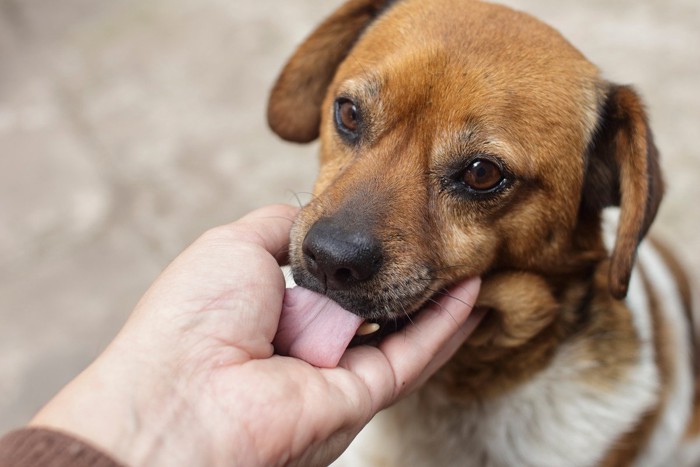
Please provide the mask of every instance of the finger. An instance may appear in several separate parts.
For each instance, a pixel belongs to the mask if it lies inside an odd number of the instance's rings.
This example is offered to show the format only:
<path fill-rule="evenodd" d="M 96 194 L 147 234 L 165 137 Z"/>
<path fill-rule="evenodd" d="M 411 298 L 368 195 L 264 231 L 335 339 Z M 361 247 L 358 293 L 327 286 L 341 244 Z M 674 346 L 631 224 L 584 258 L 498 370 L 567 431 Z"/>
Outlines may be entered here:
<path fill-rule="evenodd" d="M 473 322 L 468 328 L 464 326 L 467 321 L 477 297 L 480 286 L 480 279 L 474 278 L 460 283 L 452 288 L 435 303 L 419 313 L 413 324 L 406 327 L 404 332 L 391 335 L 380 344 L 380 348 L 387 357 L 394 370 L 398 390 L 408 391 L 420 380 L 424 373 L 429 374 L 426 370 L 436 371 L 468 337 L 468 331 L 473 330 Z"/>
<path fill-rule="evenodd" d="M 277 259 L 281 263 L 285 262 L 288 253 L 289 237 L 291 227 L 299 209 L 288 205 L 269 205 L 254 211 L 234 222 L 212 230 L 223 235 L 232 235 L 226 241 L 244 242 L 253 244 L 263 248 Z"/>
<path fill-rule="evenodd" d="M 379 410 L 391 404 L 423 382 L 446 361 L 459 347 L 478 323 L 479 316 L 468 323 L 468 318 L 478 294 L 481 279 L 475 278 L 463 282 L 454 287 L 434 304 L 423 310 L 405 330 L 387 337 L 378 348 L 362 346 L 348 350 L 339 364 L 360 377 L 368 388 L 374 409 Z"/>
<path fill-rule="evenodd" d="M 462 327 L 460 332 L 455 332 L 454 334 L 423 371 L 421 375 L 413 384 L 413 386 L 406 392 L 410 392 L 411 389 L 419 387 L 451 358 L 464 343 L 466 339 L 476 328 L 484 317 L 487 311 L 487 308 L 478 308 L 472 310 Z"/>
<path fill-rule="evenodd" d="M 252 212 L 235 222 L 213 228 L 202 235 L 189 247 L 176 258 L 161 276 L 161 279 L 177 273 L 184 276 L 183 280 L 192 280 L 203 281 L 208 285 L 214 278 L 218 284 L 234 281 L 238 284 L 242 281 L 246 282 L 257 281 L 260 275 L 265 282 L 273 270 L 276 276 L 279 269 L 275 260 L 287 252 L 291 226 L 298 209 L 290 206 L 282 205 L 273 205 L 264 207 Z"/>
<path fill-rule="evenodd" d="M 224 329 L 235 329 L 241 333 L 256 332 L 267 337 L 270 342 L 276 329 L 284 293 L 284 279 L 274 255 L 278 258 L 286 252 L 292 220 L 299 210 L 289 206 L 278 205 L 261 208 L 230 224 L 213 228 L 201 236 L 169 265 L 143 297 L 139 309 L 167 310 L 171 314 L 177 312 L 184 316 L 213 316 L 216 312 L 222 316 L 199 321 L 217 328 L 216 335 L 230 340 L 230 335 L 224 335 Z"/>

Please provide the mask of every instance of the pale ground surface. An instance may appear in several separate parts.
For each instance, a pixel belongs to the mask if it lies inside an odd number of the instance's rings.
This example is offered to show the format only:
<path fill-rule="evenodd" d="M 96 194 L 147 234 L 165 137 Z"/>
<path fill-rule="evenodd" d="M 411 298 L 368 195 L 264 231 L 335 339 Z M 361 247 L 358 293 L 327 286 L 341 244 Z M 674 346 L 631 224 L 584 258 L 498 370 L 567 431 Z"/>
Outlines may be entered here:
<path fill-rule="evenodd" d="M 0 0 L 0 433 L 25 422 L 40 405 L 90 361 L 114 335 L 141 294 L 169 260 L 206 228 L 232 220 L 261 204 L 295 201 L 291 193 L 309 190 L 315 171 L 314 148 L 283 144 L 265 127 L 264 112 L 267 90 L 294 45 L 340 0 L 149 0 Z M 662 151 L 669 189 L 657 227 L 682 252 L 687 262 L 700 272 L 699 200 L 700 196 L 700 3 L 696 0 L 645 1 L 631 0 L 510 0 L 506 3 L 531 12 L 558 28 L 614 81 L 635 84 L 647 100 L 658 145 Z"/>

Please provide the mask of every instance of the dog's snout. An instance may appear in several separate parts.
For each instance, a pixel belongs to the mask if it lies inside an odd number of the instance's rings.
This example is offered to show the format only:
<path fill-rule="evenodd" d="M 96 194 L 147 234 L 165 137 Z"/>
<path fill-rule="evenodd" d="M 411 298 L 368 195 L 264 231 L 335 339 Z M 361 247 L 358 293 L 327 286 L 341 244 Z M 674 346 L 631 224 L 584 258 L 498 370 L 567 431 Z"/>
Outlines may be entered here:
<path fill-rule="evenodd" d="M 357 283 L 370 280 L 379 270 L 383 261 L 381 244 L 371 232 L 363 228 L 359 228 L 331 218 L 323 218 L 316 222 L 307 233 L 302 245 L 302 250 L 308 270 L 329 289 L 345 289 Z"/>

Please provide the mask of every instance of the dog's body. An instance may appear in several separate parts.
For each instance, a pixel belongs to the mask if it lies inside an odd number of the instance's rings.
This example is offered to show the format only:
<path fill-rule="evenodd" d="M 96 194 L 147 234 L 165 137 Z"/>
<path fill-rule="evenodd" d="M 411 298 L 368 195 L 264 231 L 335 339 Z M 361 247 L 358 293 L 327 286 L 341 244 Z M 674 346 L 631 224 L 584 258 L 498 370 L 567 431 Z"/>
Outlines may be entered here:
<path fill-rule="evenodd" d="M 321 170 L 313 201 L 303 209 L 292 231 L 290 258 L 297 283 L 325 293 L 346 308 L 370 320 L 386 323 L 414 312 L 440 290 L 464 277 L 480 275 L 484 280 L 478 304 L 491 311 L 453 359 L 414 396 L 383 413 L 358 440 L 359 465 L 520 465 L 547 466 L 620 465 L 693 465 L 698 461 L 700 418 L 696 404 L 689 286 L 678 266 L 664 249 L 640 248 L 642 258 L 632 275 L 637 249 L 657 211 L 663 191 L 656 150 L 642 104 L 632 89 L 603 81 L 596 69 L 555 31 L 528 16 L 503 7 L 464 0 L 351 0 L 319 27 L 295 53 L 273 89 L 268 116 L 272 128 L 285 139 L 302 142 L 321 136 Z M 601 225 L 603 208 L 620 206 L 619 223 L 612 248 L 605 247 Z"/>
<path fill-rule="evenodd" d="M 507 393 L 467 405 L 455 404 L 450 390 L 446 391 L 439 376 L 416 395 L 378 415 L 336 465 L 341 466 L 574 466 L 600 465 L 697 466 L 700 449 L 697 426 L 689 429 L 694 410 L 692 371 L 689 360 L 691 345 L 683 302 L 678 293 L 676 278 L 657 252 L 644 243 L 640 248 L 640 262 L 647 266 L 648 277 L 636 270 L 632 278 L 628 301 L 635 332 L 641 341 L 636 360 L 625 365 L 625 374 L 609 383 L 606 365 L 588 355 L 592 344 L 591 333 L 617 332 L 607 326 L 575 337 L 558 347 L 547 367 Z M 606 349 L 616 353 L 606 358 L 612 362 L 622 358 L 615 346 Z"/>

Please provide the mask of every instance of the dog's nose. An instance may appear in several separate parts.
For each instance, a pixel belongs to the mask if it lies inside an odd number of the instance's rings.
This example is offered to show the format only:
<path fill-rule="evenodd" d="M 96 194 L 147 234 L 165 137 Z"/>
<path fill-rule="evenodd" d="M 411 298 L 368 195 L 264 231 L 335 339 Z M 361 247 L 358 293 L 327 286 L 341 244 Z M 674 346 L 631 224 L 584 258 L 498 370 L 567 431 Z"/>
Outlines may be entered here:
<path fill-rule="evenodd" d="M 343 221 L 330 218 L 322 218 L 315 223 L 308 232 L 302 244 L 302 250 L 307 267 L 310 272 L 330 289 L 345 289 L 355 284 L 369 280 L 375 275 L 380 268 L 383 260 L 380 243 L 372 233 L 367 230 L 349 225 Z"/>

